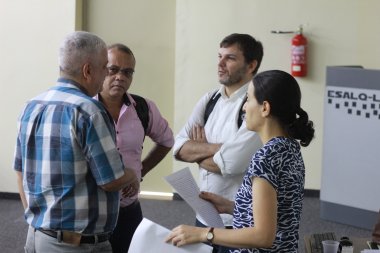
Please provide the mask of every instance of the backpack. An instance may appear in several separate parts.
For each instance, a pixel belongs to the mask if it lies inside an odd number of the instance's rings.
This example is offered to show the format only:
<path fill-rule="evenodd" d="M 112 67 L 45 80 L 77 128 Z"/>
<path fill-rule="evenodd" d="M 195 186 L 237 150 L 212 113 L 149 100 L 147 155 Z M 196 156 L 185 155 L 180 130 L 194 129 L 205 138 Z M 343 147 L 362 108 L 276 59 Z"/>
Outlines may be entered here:
<path fill-rule="evenodd" d="M 206 105 L 204 116 L 204 124 L 205 126 L 207 121 L 209 117 L 209 116 L 213 110 L 218 100 L 221 96 L 221 93 L 217 93 L 219 92 L 217 90 L 211 97 L 211 98 Z M 242 124 L 242 123 L 245 118 L 245 112 L 243 111 L 243 107 L 246 100 L 246 97 L 243 101 L 243 102 L 240 107 L 239 114 L 237 120 L 237 122 L 238 130 Z"/>
<path fill-rule="evenodd" d="M 149 117 L 149 108 L 147 103 L 145 99 L 142 97 L 138 95 L 132 94 L 130 94 L 135 101 L 136 102 L 135 109 L 143 127 L 145 135 L 146 135 L 149 123 L 150 118 Z M 125 96 L 126 103 L 129 105 L 131 104 L 127 96 Z"/>

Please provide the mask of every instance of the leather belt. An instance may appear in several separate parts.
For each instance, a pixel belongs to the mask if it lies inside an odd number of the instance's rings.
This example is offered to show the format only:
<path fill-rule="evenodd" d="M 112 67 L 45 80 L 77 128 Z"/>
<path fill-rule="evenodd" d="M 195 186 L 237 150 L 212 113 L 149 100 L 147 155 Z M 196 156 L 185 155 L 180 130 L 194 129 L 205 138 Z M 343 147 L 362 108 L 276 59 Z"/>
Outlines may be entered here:
<path fill-rule="evenodd" d="M 94 244 L 103 242 L 108 241 L 111 235 L 111 232 L 101 234 L 93 235 L 84 235 L 67 231 L 62 231 L 61 233 L 56 231 L 51 230 L 47 230 L 43 229 L 39 228 L 41 229 L 36 229 L 39 231 L 51 237 L 56 238 L 61 241 L 65 241 L 62 238 L 65 238 L 65 233 L 70 233 L 71 237 L 74 234 L 78 236 L 79 237 L 80 235 L 80 244 Z M 61 238 L 59 238 L 57 237 L 61 236 Z"/>

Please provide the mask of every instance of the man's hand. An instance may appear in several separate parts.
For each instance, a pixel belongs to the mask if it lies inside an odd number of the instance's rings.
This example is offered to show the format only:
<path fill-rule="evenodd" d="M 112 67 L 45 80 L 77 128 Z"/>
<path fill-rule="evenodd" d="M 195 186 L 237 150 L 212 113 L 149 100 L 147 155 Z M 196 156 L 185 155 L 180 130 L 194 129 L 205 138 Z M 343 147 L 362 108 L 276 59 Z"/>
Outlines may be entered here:
<path fill-rule="evenodd" d="M 139 189 L 138 187 L 136 190 L 136 187 L 132 185 L 129 185 L 123 189 L 121 193 L 124 198 L 132 197 L 136 195 L 138 193 Z"/>
<path fill-rule="evenodd" d="M 190 137 L 192 140 L 201 143 L 208 143 L 205 133 L 204 127 L 197 124 L 198 125 L 193 126 L 192 131 L 192 135 Z"/>
<path fill-rule="evenodd" d="M 129 184 L 123 189 L 121 193 L 123 197 L 131 197 L 136 195 L 139 191 L 140 183 L 135 175 L 134 171 L 130 170 L 126 170 L 126 172 L 134 175 L 134 180 L 131 180 Z"/>
<path fill-rule="evenodd" d="M 124 171 L 124 175 L 121 177 L 106 184 L 100 186 L 103 190 L 111 192 L 114 191 L 118 191 L 123 189 L 129 186 L 132 186 L 132 191 L 137 192 L 138 192 L 139 186 L 139 182 L 137 178 L 136 174 L 132 169 L 126 168 Z"/>
<path fill-rule="evenodd" d="M 218 173 L 219 169 L 215 163 L 213 163 L 212 158 L 219 150 L 222 144 L 218 143 L 209 143 L 206 137 L 204 127 L 199 125 L 193 126 L 189 137 L 190 139 L 186 142 L 183 145 L 175 156 L 178 160 L 186 162 L 195 162 L 200 163 L 206 159 L 211 160 L 213 164 L 213 168 L 210 167 L 210 171 Z M 208 166 L 205 165 L 204 169 L 208 169 Z"/>

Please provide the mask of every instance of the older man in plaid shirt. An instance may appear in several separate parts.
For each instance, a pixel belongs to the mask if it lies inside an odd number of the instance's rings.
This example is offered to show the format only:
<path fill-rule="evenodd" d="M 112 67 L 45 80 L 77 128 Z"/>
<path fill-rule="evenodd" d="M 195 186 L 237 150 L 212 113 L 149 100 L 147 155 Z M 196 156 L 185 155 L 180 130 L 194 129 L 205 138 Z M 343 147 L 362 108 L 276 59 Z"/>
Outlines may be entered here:
<path fill-rule="evenodd" d="M 119 206 L 119 190 L 131 185 L 134 191 L 138 192 L 138 181 L 132 169 L 125 169 L 121 158 L 115 144 L 115 132 L 107 112 L 101 104 L 91 97 L 100 91 L 107 72 L 107 52 L 105 43 L 98 36 L 85 32 L 73 32 L 66 37 L 60 49 L 60 77 L 54 87 L 29 101 L 23 109 L 18 122 L 18 133 L 14 164 L 18 179 L 20 194 L 25 210 L 25 216 L 29 226 L 25 252 L 112 252 L 108 239 L 116 224 Z"/>

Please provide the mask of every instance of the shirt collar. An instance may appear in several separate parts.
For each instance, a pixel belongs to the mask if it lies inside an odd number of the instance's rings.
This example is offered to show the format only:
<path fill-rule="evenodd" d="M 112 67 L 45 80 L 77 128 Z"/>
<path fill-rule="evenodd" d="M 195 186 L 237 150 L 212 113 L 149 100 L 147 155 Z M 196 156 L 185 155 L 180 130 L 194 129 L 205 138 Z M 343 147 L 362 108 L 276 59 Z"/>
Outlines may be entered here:
<path fill-rule="evenodd" d="M 71 79 L 67 79 L 67 78 L 60 77 L 59 79 L 58 77 L 57 83 L 58 81 L 58 85 L 70 86 L 74 86 L 75 87 L 85 94 L 87 95 L 87 93 L 83 87 L 77 82 Z"/>
<path fill-rule="evenodd" d="M 217 93 L 219 93 L 221 94 L 223 98 L 228 99 L 233 99 L 237 97 L 242 97 L 240 96 L 245 95 L 248 89 L 248 86 L 251 81 L 252 80 L 250 80 L 228 97 L 227 96 L 225 92 L 225 87 L 226 86 L 222 85 Z"/>
<path fill-rule="evenodd" d="M 125 93 L 123 97 L 123 102 L 126 106 L 130 106 L 131 104 L 132 103 L 135 107 L 136 103 L 135 100 L 129 95 L 131 94 Z M 99 101 L 99 97 L 100 98 L 99 94 L 96 94 L 93 98 Z"/>
<path fill-rule="evenodd" d="M 126 92 L 123 97 L 124 103 L 125 105 L 130 106 L 132 102 L 133 106 L 136 106 L 136 103 L 132 96 L 128 93 Z"/>

